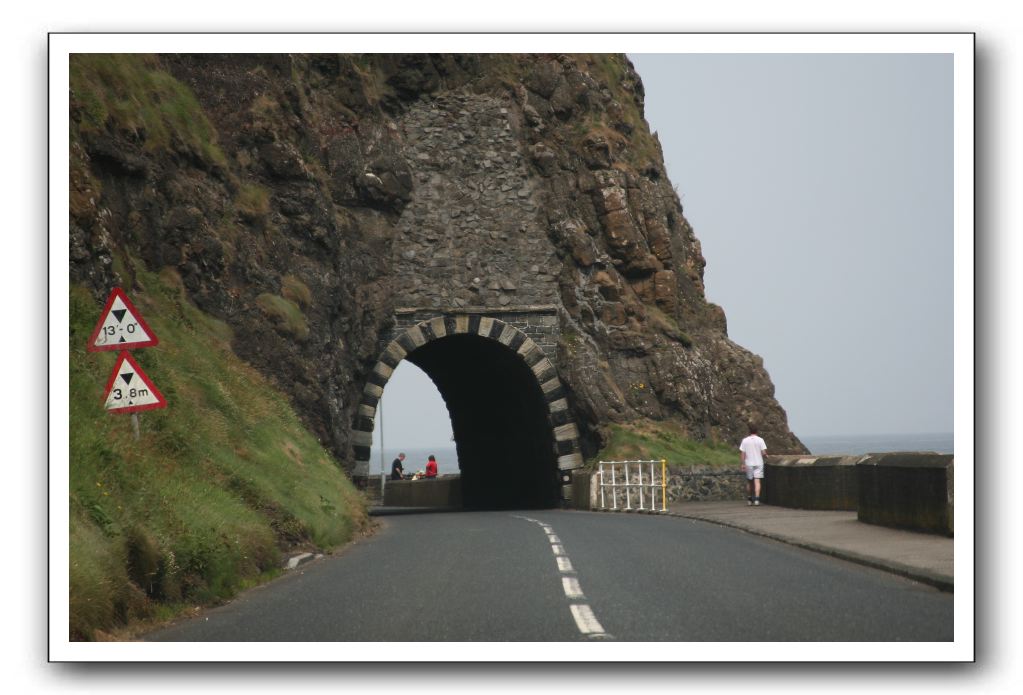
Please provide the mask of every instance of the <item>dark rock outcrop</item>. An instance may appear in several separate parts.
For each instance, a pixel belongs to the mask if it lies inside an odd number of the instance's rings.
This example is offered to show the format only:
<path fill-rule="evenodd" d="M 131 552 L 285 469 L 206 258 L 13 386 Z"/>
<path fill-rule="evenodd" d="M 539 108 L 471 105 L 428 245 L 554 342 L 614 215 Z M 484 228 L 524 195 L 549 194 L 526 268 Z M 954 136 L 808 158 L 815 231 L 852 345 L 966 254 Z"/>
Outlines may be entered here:
<path fill-rule="evenodd" d="M 175 270 L 193 302 L 235 329 L 234 350 L 287 391 L 310 427 L 344 462 L 351 461 L 349 433 L 359 392 L 397 307 L 557 305 L 562 337 L 557 358 L 587 455 L 600 446 L 602 425 L 645 418 L 681 420 L 692 438 L 739 441 L 749 420 L 757 421 L 776 453 L 805 451 L 790 431 L 761 359 L 728 340 L 723 311 L 705 300 L 701 249 L 665 172 L 659 145 L 643 119 L 643 84 L 623 56 L 348 55 L 169 55 L 120 58 L 119 73 L 83 55 L 71 58 L 71 279 L 91 286 L 99 300 L 113 284 L 132 285 L 132 263 Z M 161 88 L 132 95 L 134 74 Z"/>

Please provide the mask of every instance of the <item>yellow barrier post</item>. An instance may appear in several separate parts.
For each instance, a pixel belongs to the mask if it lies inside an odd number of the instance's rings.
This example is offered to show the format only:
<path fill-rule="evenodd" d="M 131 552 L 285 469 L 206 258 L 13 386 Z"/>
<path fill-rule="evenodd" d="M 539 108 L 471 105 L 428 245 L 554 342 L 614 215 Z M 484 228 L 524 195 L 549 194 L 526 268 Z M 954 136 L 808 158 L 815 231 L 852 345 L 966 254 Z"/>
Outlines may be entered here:
<path fill-rule="evenodd" d="M 667 484 L 666 471 L 666 459 L 661 459 L 662 467 L 662 511 L 666 511 L 666 488 Z"/>

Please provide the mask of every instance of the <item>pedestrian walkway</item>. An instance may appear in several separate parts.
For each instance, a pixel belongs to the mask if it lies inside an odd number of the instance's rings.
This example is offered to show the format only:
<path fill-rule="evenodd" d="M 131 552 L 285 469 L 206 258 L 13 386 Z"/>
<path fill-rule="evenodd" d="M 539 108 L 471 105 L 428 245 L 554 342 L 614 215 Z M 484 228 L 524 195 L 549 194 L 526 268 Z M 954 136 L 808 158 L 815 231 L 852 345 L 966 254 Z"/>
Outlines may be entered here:
<path fill-rule="evenodd" d="M 803 510 L 767 505 L 747 506 L 746 502 L 680 502 L 669 504 L 668 515 L 696 519 L 732 527 L 814 551 L 887 571 L 932 585 L 944 591 L 954 591 L 953 538 L 896 529 L 858 522 L 856 512 Z"/>

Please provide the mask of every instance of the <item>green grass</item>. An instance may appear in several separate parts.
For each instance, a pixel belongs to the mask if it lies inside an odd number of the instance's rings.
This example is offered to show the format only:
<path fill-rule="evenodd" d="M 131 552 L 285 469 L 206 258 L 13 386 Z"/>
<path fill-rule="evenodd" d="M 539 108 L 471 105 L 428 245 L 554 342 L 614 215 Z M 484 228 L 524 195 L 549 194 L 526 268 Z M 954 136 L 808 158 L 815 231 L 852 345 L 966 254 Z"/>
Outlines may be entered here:
<path fill-rule="evenodd" d="M 666 459 L 671 467 L 698 465 L 720 468 L 735 468 L 739 465 L 737 448 L 730 445 L 712 442 L 700 442 L 688 438 L 679 426 L 669 421 L 658 422 L 645 420 L 626 424 L 613 424 L 609 426 L 608 444 L 588 463 L 593 464 L 600 460 L 655 460 Z"/>
<path fill-rule="evenodd" d="M 239 185 L 239 189 L 235 199 L 235 208 L 246 218 L 252 220 L 264 219 L 270 213 L 270 195 L 268 190 L 257 184 L 244 182 Z"/>
<path fill-rule="evenodd" d="M 71 54 L 70 59 L 70 87 L 76 100 L 81 106 L 82 119 L 78 127 L 83 131 L 119 130 L 132 134 L 142 142 L 145 149 L 152 151 L 166 151 L 183 145 L 210 162 L 225 167 L 226 159 L 217 142 L 216 131 L 206 117 L 191 90 L 168 73 L 162 70 L 156 57 L 142 54 Z"/>
<path fill-rule="evenodd" d="M 678 322 L 673 318 L 654 305 L 645 305 L 651 324 L 667 336 L 681 343 L 687 348 L 692 347 L 693 342 L 691 337 L 679 327 Z"/>
<path fill-rule="evenodd" d="M 299 279 L 293 275 L 288 274 L 283 277 L 282 282 L 282 290 L 281 294 L 287 299 L 300 307 L 309 307 L 312 303 L 312 295 L 310 289 Z"/>
<path fill-rule="evenodd" d="M 146 289 L 128 292 L 160 340 L 159 346 L 136 351 L 134 357 L 167 399 L 168 408 L 141 413 L 141 440 L 134 442 L 129 416 L 106 414 L 101 403 L 106 380 L 116 358 L 113 353 L 87 353 L 84 346 L 102 308 L 82 287 L 72 287 L 70 295 L 70 610 L 70 633 L 73 639 L 95 639 L 140 619 L 165 617 L 183 607 L 218 602 L 278 571 L 282 549 L 294 547 L 329 549 L 345 543 L 368 522 L 363 499 L 329 455 L 303 426 L 284 397 L 259 374 L 236 358 L 227 346 L 230 332 L 192 306 L 170 275 L 159 276 L 139 269 L 138 282 Z"/>
<path fill-rule="evenodd" d="M 627 134 L 619 134 L 610 127 L 605 113 L 599 115 L 599 124 L 588 126 L 588 132 L 600 132 L 612 139 L 619 136 L 626 144 L 624 149 L 625 161 L 618 164 L 625 164 L 627 168 L 643 169 L 659 156 L 660 151 L 641 110 L 630 93 L 621 86 L 627 75 L 626 58 L 620 54 L 586 54 L 579 58 L 594 77 L 607 86 L 616 100 L 622 108 L 621 117 L 631 132 Z"/>
<path fill-rule="evenodd" d="M 307 320 L 300 308 L 295 302 L 280 296 L 268 293 L 262 293 L 256 297 L 256 305 L 267 315 L 275 320 L 278 326 L 302 341 L 309 336 L 309 331 Z"/>

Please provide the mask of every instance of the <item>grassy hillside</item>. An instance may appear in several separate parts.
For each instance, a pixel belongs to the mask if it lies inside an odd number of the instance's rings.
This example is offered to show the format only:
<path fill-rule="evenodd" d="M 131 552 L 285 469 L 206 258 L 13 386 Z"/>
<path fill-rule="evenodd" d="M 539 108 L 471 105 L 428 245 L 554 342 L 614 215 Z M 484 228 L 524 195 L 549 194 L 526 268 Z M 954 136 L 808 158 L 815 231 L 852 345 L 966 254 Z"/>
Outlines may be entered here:
<path fill-rule="evenodd" d="M 147 151 L 162 151 L 185 148 L 191 150 L 207 161 L 222 166 L 226 165 L 226 158 L 216 142 L 215 130 L 206 117 L 191 90 L 160 68 L 158 59 L 154 56 L 138 54 L 72 54 L 70 58 L 70 87 L 81 110 L 81 120 L 72 126 L 85 131 L 99 132 L 109 129 L 132 133 L 141 138 Z"/>
<path fill-rule="evenodd" d="M 328 549 L 344 543 L 368 523 L 364 502 L 333 459 L 299 421 L 286 399 L 255 371 L 238 360 L 229 349 L 230 329 L 192 307 L 172 270 L 159 275 L 139 271 L 137 288 L 127 292 L 161 341 L 158 346 L 135 351 L 133 355 L 168 401 L 167 409 L 141 412 L 141 440 L 133 440 L 129 415 L 107 414 L 101 396 L 117 353 L 88 353 L 85 345 L 102 307 L 82 288 L 71 287 L 70 300 L 70 632 L 72 639 L 96 639 L 137 619 L 169 617 L 187 606 L 216 602 L 278 571 L 282 549 L 299 547 Z"/>
<path fill-rule="evenodd" d="M 695 442 L 688 438 L 676 424 L 668 422 L 641 421 L 622 425 L 614 424 L 609 427 L 610 435 L 608 443 L 590 463 L 593 464 L 600 460 L 608 461 L 637 460 L 654 460 L 667 459 L 669 466 L 680 466 L 701 465 L 724 468 L 739 468 L 737 442 L 734 446 L 729 444 Z"/>

